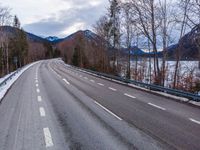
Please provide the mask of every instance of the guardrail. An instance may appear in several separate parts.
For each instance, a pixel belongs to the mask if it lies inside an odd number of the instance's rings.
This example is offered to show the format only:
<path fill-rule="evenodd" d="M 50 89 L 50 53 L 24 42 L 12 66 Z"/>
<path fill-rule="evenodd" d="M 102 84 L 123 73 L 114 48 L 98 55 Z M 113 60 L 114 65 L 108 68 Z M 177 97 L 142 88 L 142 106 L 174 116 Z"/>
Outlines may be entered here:
<path fill-rule="evenodd" d="M 20 68 L 18 69 L 10 75 L 0 83 L 0 87 L 1 87 L 7 84 L 7 81 L 11 80 L 22 68 Z"/>
<path fill-rule="evenodd" d="M 71 66 L 78 69 L 81 71 L 81 70 L 92 73 L 93 74 L 111 79 L 117 80 L 118 81 L 123 82 L 127 84 L 133 84 L 140 87 L 155 91 L 163 92 L 169 94 L 181 97 L 188 98 L 188 99 L 193 101 L 200 102 L 200 95 L 195 94 L 188 92 L 187 92 L 180 90 L 169 88 L 157 85 L 151 84 L 149 84 L 133 80 L 131 80 L 127 79 L 112 75 L 104 73 L 93 71 L 88 69 L 78 68 L 80 67 Z"/>

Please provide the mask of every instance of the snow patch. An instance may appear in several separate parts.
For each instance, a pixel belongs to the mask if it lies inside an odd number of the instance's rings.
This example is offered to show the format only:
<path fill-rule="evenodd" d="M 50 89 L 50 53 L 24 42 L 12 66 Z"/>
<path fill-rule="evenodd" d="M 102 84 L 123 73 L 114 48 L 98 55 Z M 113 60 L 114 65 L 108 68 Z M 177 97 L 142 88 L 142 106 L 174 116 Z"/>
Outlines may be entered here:
<path fill-rule="evenodd" d="M 4 84 L 1 86 L 0 87 L 0 103 L 1 101 L 9 89 L 20 76 L 28 69 L 32 66 L 40 62 L 34 62 L 36 63 L 32 63 L 22 68 L 19 72 L 15 71 L 7 75 L 2 78 L 0 78 L 0 81 L 1 83 L 7 78 L 11 75 L 15 73 L 16 73 L 11 79 L 6 82 L 6 84 Z"/>

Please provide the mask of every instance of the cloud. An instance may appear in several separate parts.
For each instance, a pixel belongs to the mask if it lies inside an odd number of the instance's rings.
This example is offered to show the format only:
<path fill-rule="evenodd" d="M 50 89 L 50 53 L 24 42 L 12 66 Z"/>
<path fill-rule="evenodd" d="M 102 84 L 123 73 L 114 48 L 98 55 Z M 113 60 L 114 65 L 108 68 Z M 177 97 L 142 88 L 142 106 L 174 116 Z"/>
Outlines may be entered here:
<path fill-rule="evenodd" d="M 68 8 L 59 10 L 54 13 L 50 13 L 46 16 L 38 21 L 35 21 L 24 25 L 23 27 L 26 31 L 31 32 L 35 34 L 45 36 L 54 35 L 62 37 L 64 37 L 78 30 L 92 29 L 92 26 L 95 22 L 101 15 L 105 14 L 106 6 L 109 0 L 62 0 L 63 5 L 64 4 L 68 4 Z"/>

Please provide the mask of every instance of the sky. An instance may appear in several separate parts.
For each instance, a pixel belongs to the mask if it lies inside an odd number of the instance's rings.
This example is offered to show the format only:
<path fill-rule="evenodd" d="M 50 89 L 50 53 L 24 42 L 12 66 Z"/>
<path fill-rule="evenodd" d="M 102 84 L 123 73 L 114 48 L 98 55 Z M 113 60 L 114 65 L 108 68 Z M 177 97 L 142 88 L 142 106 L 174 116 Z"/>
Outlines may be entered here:
<path fill-rule="evenodd" d="M 0 0 L 0 4 L 7 7 L 11 8 L 11 14 L 17 15 L 20 20 L 22 26 L 24 30 L 35 34 L 43 37 L 52 36 L 65 37 L 79 30 L 83 30 L 88 29 L 92 30 L 92 28 L 95 23 L 99 18 L 100 16 L 105 15 L 108 4 L 108 0 Z"/>

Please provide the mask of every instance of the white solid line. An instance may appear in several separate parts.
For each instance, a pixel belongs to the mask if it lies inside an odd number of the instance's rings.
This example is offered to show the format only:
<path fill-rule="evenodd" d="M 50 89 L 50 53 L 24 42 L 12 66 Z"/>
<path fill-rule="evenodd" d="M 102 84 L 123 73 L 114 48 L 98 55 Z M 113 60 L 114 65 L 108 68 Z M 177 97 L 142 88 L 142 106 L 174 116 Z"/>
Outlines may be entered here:
<path fill-rule="evenodd" d="M 43 129 L 45 141 L 46 147 L 52 147 L 53 145 L 52 137 L 50 132 L 49 128 L 45 128 Z"/>
<path fill-rule="evenodd" d="M 188 118 L 191 119 L 189 120 L 200 125 L 200 121 L 198 121 L 192 118 Z"/>
<path fill-rule="evenodd" d="M 105 85 L 101 83 L 97 83 L 99 84 L 98 85 L 103 86 Z"/>
<path fill-rule="evenodd" d="M 93 80 L 89 80 L 94 83 L 96 81 Z"/>
<path fill-rule="evenodd" d="M 45 117 L 46 115 L 45 111 L 43 107 L 41 107 L 39 108 L 40 114 L 41 117 Z"/>
<path fill-rule="evenodd" d="M 88 80 L 87 76 L 86 78 L 85 76 L 84 79 Z"/>
<path fill-rule="evenodd" d="M 70 83 L 65 79 L 62 80 L 67 84 L 70 85 Z"/>
<path fill-rule="evenodd" d="M 123 120 L 121 118 L 106 108 L 97 102 L 95 101 L 94 100 L 95 104 L 96 104 L 102 108 L 109 113 L 115 117 L 119 120 Z"/>
<path fill-rule="evenodd" d="M 37 88 L 37 93 L 40 93 L 40 89 Z"/>
<path fill-rule="evenodd" d="M 60 78 L 62 77 L 50 67 L 51 71 L 55 74 Z"/>
<path fill-rule="evenodd" d="M 54 71 L 56 75 L 60 78 L 62 78 L 59 74 Z"/>
<path fill-rule="evenodd" d="M 150 105 L 157 108 L 162 110 L 166 110 L 166 109 L 157 105 L 151 103 L 147 103 Z"/>
<path fill-rule="evenodd" d="M 124 95 L 134 99 L 137 98 L 133 96 L 126 93 Z"/>
<path fill-rule="evenodd" d="M 42 100 L 41 96 L 38 96 L 38 102 L 41 102 Z"/>
<path fill-rule="evenodd" d="M 117 91 L 117 89 L 110 87 L 108 88 L 113 91 Z"/>

